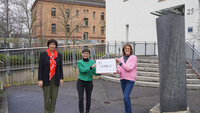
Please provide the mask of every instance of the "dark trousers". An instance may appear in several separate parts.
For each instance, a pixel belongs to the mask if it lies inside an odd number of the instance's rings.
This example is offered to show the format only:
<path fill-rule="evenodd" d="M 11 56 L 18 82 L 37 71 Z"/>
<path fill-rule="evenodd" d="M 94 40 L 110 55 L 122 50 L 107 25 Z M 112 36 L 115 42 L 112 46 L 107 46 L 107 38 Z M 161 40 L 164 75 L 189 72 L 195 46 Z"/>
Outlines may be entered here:
<path fill-rule="evenodd" d="M 59 87 L 55 85 L 54 78 L 54 76 L 51 80 L 49 85 L 47 86 L 43 86 L 44 103 L 45 113 L 54 113 L 55 111 L 56 102 L 58 93 Z"/>
<path fill-rule="evenodd" d="M 78 79 L 77 84 L 77 88 L 79 99 L 79 112 L 82 113 L 84 112 L 84 89 L 86 92 L 86 111 L 89 112 L 91 104 L 91 96 L 93 88 L 93 82 L 91 81 L 85 81 Z"/>
<path fill-rule="evenodd" d="M 135 81 L 132 81 L 123 79 L 121 80 L 120 80 L 123 93 L 124 102 L 125 108 L 125 113 L 132 113 L 131 103 L 130 98 L 130 94 L 134 86 Z"/>

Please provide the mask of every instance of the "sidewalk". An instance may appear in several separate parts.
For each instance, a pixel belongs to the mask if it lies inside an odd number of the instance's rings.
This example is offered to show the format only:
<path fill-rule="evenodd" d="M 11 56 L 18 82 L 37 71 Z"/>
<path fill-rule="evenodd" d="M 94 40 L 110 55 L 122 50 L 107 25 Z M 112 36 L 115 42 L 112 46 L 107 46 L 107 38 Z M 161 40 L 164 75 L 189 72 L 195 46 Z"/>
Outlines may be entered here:
<path fill-rule="evenodd" d="M 101 80 L 94 80 L 94 87 L 92 95 L 91 113 L 123 113 L 124 111 L 124 107 L 122 93 L 121 88 L 119 83 L 108 82 Z M 8 100 L 8 105 L 9 113 L 44 113 L 43 106 L 43 98 L 42 89 L 40 88 L 36 85 L 26 85 L 22 86 L 14 86 L 7 88 Z M 141 87 L 135 86 L 131 94 L 131 98 L 132 106 L 133 113 L 148 113 L 150 109 L 159 103 L 159 89 L 157 88 L 153 88 Z M 78 113 L 78 97 L 76 87 L 76 83 L 75 81 L 73 82 L 65 82 L 63 86 L 61 87 L 59 91 L 59 95 L 57 100 L 57 104 L 55 113 Z M 200 90 L 188 90 L 188 101 L 188 107 L 190 107 L 190 109 L 191 113 L 200 113 Z M 109 104 L 103 103 L 107 101 L 111 103 Z"/>

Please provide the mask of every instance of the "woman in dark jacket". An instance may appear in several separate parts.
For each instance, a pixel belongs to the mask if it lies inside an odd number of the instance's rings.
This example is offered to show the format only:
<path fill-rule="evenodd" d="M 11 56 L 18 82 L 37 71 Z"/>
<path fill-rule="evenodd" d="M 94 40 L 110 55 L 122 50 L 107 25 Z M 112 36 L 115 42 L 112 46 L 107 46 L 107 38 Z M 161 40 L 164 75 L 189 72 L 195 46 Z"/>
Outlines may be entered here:
<path fill-rule="evenodd" d="M 56 51 L 57 45 L 57 41 L 53 39 L 49 39 L 47 43 L 48 48 L 47 49 L 45 52 L 41 53 L 39 62 L 38 77 L 38 86 L 42 87 L 43 91 L 44 99 L 44 105 L 45 113 L 54 113 L 55 109 L 56 101 L 58 93 L 59 87 L 63 85 L 63 71 L 62 62 L 62 58 L 61 54 Z"/>

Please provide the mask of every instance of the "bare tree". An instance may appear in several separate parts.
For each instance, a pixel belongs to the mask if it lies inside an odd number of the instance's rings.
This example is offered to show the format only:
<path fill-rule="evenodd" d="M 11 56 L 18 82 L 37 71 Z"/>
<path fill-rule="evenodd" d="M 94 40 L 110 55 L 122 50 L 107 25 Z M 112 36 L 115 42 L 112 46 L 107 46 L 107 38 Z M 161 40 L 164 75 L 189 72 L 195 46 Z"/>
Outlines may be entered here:
<path fill-rule="evenodd" d="M 32 39 L 32 27 L 35 21 L 36 21 L 37 15 L 37 10 L 34 10 L 31 14 L 31 5 L 30 7 L 31 3 L 30 5 L 31 0 L 16 0 L 14 3 L 16 7 L 16 9 L 18 13 L 17 16 L 18 14 L 19 21 L 22 25 L 23 23 L 24 29 L 25 27 L 24 31 L 25 30 L 24 32 L 27 32 L 27 36 L 29 43 L 29 47 L 31 47 Z"/>
<path fill-rule="evenodd" d="M 9 37 L 13 29 L 13 27 L 10 12 L 11 14 L 10 9 L 10 4 L 9 0 L 0 0 L 1 5 L 0 8 L 0 30 L 1 34 L 4 38 L 4 47 L 7 48 L 6 45 L 7 41 L 6 43 L 6 38 L 10 38 Z"/>
<path fill-rule="evenodd" d="M 68 41 L 71 36 L 72 38 L 72 34 L 77 30 L 80 30 L 83 26 L 84 28 L 83 24 L 83 20 L 82 19 L 80 20 L 81 19 L 76 19 L 76 17 L 81 15 L 81 12 L 78 10 L 75 11 L 75 9 L 72 2 L 68 1 L 68 2 L 65 1 L 65 3 L 66 3 L 68 4 L 64 4 L 64 2 L 64 0 L 63 3 L 61 3 L 55 6 L 56 8 L 57 6 L 58 12 L 59 13 L 57 17 L 57 18 L 62 25 L 65 31 L 65 34 L 66 44 L 68 44 Z"/>

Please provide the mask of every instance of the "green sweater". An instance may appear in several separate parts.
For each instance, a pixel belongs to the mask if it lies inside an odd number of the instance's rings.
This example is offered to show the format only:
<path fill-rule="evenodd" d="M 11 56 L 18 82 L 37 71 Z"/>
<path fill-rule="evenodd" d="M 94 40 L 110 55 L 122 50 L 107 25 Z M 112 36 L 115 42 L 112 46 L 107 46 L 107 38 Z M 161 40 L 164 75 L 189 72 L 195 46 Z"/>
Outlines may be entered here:
<path fill-rule="evenodd" d="M 94 64 L 96 63 L 92 60 L 87 61 L 89 62 L 82 61 L 84 60 L 80 60 L 76 63 L 78 63 L 79 75 L 79 77 L 77 77 L 81 80 L 86 81 L 92 81 L 93 77 L 93 75 L 98 75 L 100 74 L 96 74 L 96 68 L 94 68 L 90 69 L 90 67 Z"/>

